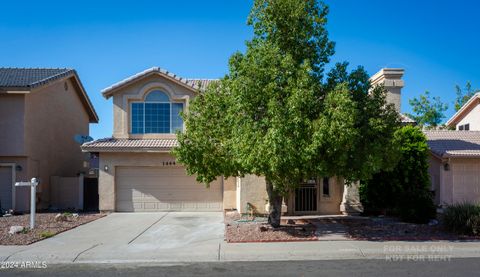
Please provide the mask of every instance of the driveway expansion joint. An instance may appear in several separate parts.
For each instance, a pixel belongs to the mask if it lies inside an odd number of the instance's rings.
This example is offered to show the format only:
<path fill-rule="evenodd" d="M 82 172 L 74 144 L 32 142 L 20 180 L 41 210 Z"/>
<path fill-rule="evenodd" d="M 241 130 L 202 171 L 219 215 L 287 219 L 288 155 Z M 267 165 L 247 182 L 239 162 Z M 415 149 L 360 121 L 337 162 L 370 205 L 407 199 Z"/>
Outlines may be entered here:
<path fill-rule="evenodd" d="M 138 238 L 148 230 L 152 227 L 159 222 L 169 214 L 171 212 L 166 212 L 166 213 L 153 223 L 141 232 L 126 244 L 130 244 Z"/>
<path fill-rule="evenodd" d="M 27 247 L 18 251 L 15 252 L 7 256 L 3 261 L 4 262 L 8 261 L 11 257 L 22 252 L 36 248 L 36 246 L 35 246 L 31 248 L 29 248 Z"/>
<path fill-rule="evenodd" d="M 100 245 L 102 245 L 102 243 L 97 243 L 99 244 L 96 244 L 82 251 L 78 254 L 76 256 L 72 261 L 72 263 L 76 262 L 76 261 L 79 257 L 79 256 L 88 251 Z"/>

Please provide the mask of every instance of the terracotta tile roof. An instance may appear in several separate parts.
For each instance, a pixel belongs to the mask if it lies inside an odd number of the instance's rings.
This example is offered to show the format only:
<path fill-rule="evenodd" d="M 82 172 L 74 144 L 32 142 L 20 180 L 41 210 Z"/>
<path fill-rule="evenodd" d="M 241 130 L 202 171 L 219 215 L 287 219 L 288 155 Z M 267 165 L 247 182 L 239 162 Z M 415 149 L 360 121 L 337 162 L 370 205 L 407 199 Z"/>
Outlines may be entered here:
<path fill-rule="evenodd" d="M 176 139 L 125 139 L 105 138 L 86 143 L 81 146 L 82 150 L 86 152 L 135 152 L 139 151 L 144 152 L 168 152 L 179 144 Z"/>
<path fill-rule="evenodd" d="M 106 97 L 109 97 L 113 91 L 134 81 L 147 76 L 151 74 L 159 74 L 171 79 L 195 90 L 204 90 L 209 83 L 213 82 L 218 80 L 214 79 L 189 79 L 181 77 L 173 73 L 159 67 L 152 67 L 122 80 L 102 90 L 102 94 Z"/>
<path fill-rule="evenodd" d="M 49 82 L 75 73 L 74 69 L 62 68 L 0 68 L 0 87 L 7 88 L 32 88 L 40 86 Z"/>
<path fill-rule="evenodd" d="M 193 86 L 198 88 L 200 90 L 204 90 L 212 83 L 220 81 L 217 79 L 187 79 L 187 81 L 193 85 Z"/>
<path fill-rule="evenodd" d="M 432 152 L 436 155 L 442 157 L 480 157 L 480 131 L 457 131 L 438 130 L 434 131 L 424 131 L 425 135 L 426 135 L 428 140 L 427 142 Z"/>

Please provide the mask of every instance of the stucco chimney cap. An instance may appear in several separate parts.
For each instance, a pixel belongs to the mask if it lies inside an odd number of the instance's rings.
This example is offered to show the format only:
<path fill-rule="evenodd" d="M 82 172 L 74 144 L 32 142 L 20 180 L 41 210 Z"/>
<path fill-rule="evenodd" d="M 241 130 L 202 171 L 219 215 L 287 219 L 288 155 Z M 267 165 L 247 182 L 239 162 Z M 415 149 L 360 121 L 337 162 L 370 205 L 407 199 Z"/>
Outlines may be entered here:
<path fill-rule="evenodd" d="M 404 69 L 400 68 L 382 68 L 382 69 L 372 76 L 370 79 L 372 85 L 382 84 L 386 86 L 392 86 L 403 87 L 403 80 L 401 80 L 404 74 Z M 395 80 L 394 82 L 390 81 L 386 81 L 389 80 Z"/>

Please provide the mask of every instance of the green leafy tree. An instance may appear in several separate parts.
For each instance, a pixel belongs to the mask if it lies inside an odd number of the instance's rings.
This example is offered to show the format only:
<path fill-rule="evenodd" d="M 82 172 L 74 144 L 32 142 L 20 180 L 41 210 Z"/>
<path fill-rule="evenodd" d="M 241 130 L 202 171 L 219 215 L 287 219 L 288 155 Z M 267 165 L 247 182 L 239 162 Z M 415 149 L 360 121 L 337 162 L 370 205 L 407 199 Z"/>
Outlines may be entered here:
<path fill-rule="evenodd" d="M 439 96 L 431 98 L 430 94 L 427 90 L 425 93 L 420 95 L 419 98 L 414 98 L 409 100 L 409 103 L 412 107 L 413 112 L 415 113 L 414 115 L 410 114 L 408 115 L 412 118 L 421 126 L 425 126 L 429 128 L 436 128 L 442 121 L 445 117 L 444 112 L 448 109 L 448 105 L 442 102 Z"/>
<path fill-rule="evenodd" d="M 430 182 L 428 170 L 429 166 L 428 160 L 429 154 L 429 150 L 426 137 L 418 127 L 410 126 L 406 126 L 399 129 L 395 132 L 394 144 L 398 145 L 399 149 L 398 163 L 393 170 L 383 170 L 373 175 L 373 178 L 361 182 L 360 191 L 361 200 L 367 212 L 378 211 L 384 211 L 399 215 L 404 221 L 424 223 L 435 216 L 435 207 L 430 192 Z"/>
<path fill-rule="evenodd" d="M 476 89 L 473 89 L 470 81 L 468 81 L 463 89 L 458 85 L 455 86 L 456 94 L 456 99 L 454 104 L 455 110 L 456 111 L 460 110 L 461 107 L 478 91 L 480 90 Z"/>
<path fill-rule="evenodd" d="M 324 77 L 324 69 L 334 51 L 334 45 L 328 38 L 325 27 L 328 8 L 322 3 L 312 0 L 255 0 L 247 22 L 254 28 L 254 36 L 247 44 L 246 53 L 234 53 L 229 60 L 229 73 L 217 83 L 213 84 L 191 101 L 188 112 L 184 114 L 186 131 L 178 134 L 179 146 L 173 151 L 179 161 L 185 165 L 189 174 L 196 174 L 198 181 L 208 184 L 220 176 L 243 176 L 249 174 L 264 176 L 270 205 L 269 223 L 276 228 L 280 223 L 282 200 L 304 179 L 314 176 L 342 176 L 348 180 L 356 180 L 367 178 L 380 169 L 391 164 L 391 154 L 394 150 L 390 142 L 398 123 L 398 116 L 391 105 L 386 105 L 384 88 L 378 87 L 369 93 L 368 75 L 361 67 L 351 72 L 347 72 L 347 63 L 338 64 Z"/>

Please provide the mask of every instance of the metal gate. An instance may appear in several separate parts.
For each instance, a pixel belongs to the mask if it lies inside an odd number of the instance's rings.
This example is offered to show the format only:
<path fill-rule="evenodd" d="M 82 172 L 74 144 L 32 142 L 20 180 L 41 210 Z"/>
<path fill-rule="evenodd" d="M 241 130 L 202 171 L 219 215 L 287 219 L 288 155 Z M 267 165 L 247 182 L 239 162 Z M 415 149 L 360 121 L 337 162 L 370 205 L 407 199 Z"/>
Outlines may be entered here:
<path fill-rule="evenodd" d="M 317 184 L 301 184 L 300 187 L 295 190 L 295 212 L 316 212 L 317 210 Z"/>

